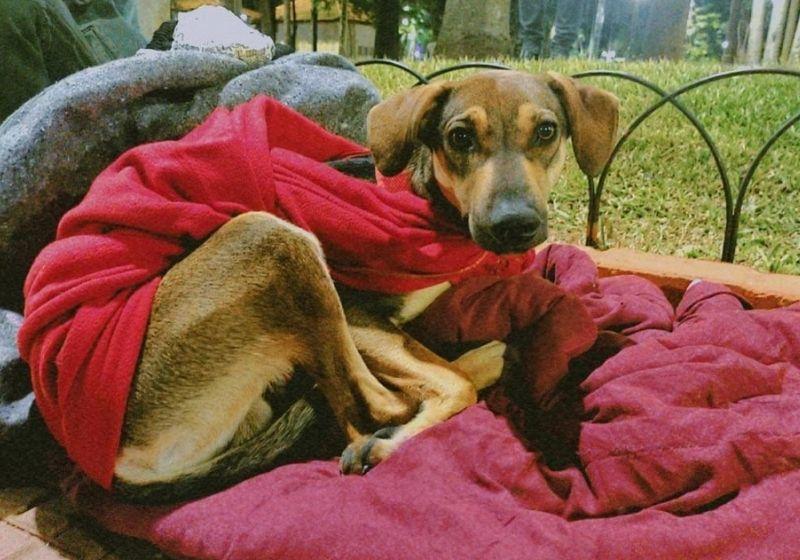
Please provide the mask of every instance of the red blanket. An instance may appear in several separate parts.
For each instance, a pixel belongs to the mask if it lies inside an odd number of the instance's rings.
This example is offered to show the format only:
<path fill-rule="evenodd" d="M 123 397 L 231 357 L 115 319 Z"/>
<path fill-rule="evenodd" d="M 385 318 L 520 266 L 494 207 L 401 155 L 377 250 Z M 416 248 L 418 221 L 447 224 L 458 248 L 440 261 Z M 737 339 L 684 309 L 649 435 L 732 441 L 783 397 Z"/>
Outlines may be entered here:
<path fill-rule="evenodd" d="M 624 349 L 593 371 L 581 385 L 583 410 L 577 438 L 555 438 L 573 460 L 554 469 L 539 445 L 525 445 L 508 421 L 481 403 L 412 439 L 364 477 L 340 476 L 335 460 L 285 466 L 210 497 L 175 507 L 145 508 L 114 503 L 107 494 L 88 491 L 78 501 L 111 530 L 149 540 L 175 556 L 194 558 L 315 560 L 321 558 L 391 560 L 430 558 L 451 559 L 719 560 L 800 559 L 800 349 L 800 305 L 773 311 L 749 311 L 724 287 L 704 282 L 690 288 L 676 312 L 655 287 L 633 276 L 599 280 L 589 258 L 570 247 L 552 247 L 538 256 L 536 268 L 582 299 L 597 326 L 625 333 L 637 343 Z M 483 292 L 474 285 L 463 315 L 450 316 L 454 327 L 440 337 L 451 340 L 476 329 L 474 302 Z M 487 323 L 503 322 L 502 304 L 484 309 Z"/>
<path fill-rule="evenodd" d="M 319 162 L 365 152 L 365 148 L 332 134 L 274 100 L 261 96 L 232 110 L 218 109 L 204 123 L 181 140 L 140 146 L 123 155 L 97 178 L 83 201 L 61 219 L 55 242 L 45 248 L 33 264 L 25 285 L 25 320 L 19 335 L 20 354 L 30 364 L 37 403 L 50 430 L 72 458 L 93 480 L 106 487 L 110 486 L 128 392 L 144 338 L 150 307 L 161 277 L 173 263 L 235 215 L 250 211 L 268 211 L 316 234 L 322 244 L 333 278 L 354 287 L 390 293 L 399 293 L 482 274 L 515 275 L 529 266 L 534 254 L 500 257 L 480 249 L 461 228 L 438 217 L 426 201 L 408 192 L 391 192 L 339 173 Z"/>

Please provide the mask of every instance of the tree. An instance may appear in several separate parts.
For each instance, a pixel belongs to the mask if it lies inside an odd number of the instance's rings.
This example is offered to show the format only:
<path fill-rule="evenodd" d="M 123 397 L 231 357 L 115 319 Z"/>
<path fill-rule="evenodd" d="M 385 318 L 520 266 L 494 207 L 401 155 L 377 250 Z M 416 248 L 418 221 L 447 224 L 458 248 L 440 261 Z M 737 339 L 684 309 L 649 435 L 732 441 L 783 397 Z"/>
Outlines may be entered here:
<path fill-rule="evenodd" d="M 401 55 L 400 38 L 401 4 L 400 0 L 375 0 L 373 15 L 373 19 L 375 26 L 374 55 L 379 58 L 399 59 Z"/>
<path fill-rule="evenodd" d="M 588 58 L 595 58 L 598 56 L 600 49 L 601 38 L 603 34 L 603 29 L 605 21 L 605 12 L 606 0 L 598 0 L 593 24 L 590 37 L 588 49 Z"/>
<path fill-rule="evenodd" d="M 430 35 L 436 36 L 440 28 L 446 0 L 347 0 L 354 11 L 370 15 L 376 30 L 374 46 L 374 53 L 376 57 L 398 58 L 402 55 L 401 42 L 401 25 L 404 19 L 411 20 L 418 24 L 421 18 L 427 23 L 428 31 Z M 425 17 L 420 18 L 424 13 Z"/>
<path fill-rule="evenodd" d="M 291 46 L 293 42 L 291 30 L 292 32 L 291 16 L 292 12 L 291 7 L 291 0 L 283 0 L 284 16 L 284 41 Z"/>
<path fill-rule="evenodd" d="M 791 48 L 788 59 L 790 63 L 796 64 L 800 64 L 800 22 L 798 22 L 795 32 Z"/>
<path fill-rule="evenodd" d="M 352 57 L 354 53 L 352 52 L 353 48 L 350 31 L 349 20 L 349 4 L 348 0 L 339 0 L 340 10 L 339 43 L 339 54 L 348 57 Z"/>
<path fill-rule="evenodd" d="M 739 47 L 739 40 L 740 26 L 744 16 L 744 8 L 742 0 L 732 0 L 730 5 L 729 18 L 726 27 L 726 46 L 722 58 L 722 62 L 731 63 L 736 59 Z"/>
<path fill-rule="evenodd" d="M 787 12 L 786 26 L 785 27 L 780 57 L 780 62 L 785 62 L 788 60 L 793 39 L 799 22 L 798 19 L 800 16 L 800 0 L 791 0 Z"/>
<path fill-rule="evenodd" d="M 511 54 L 512 48 L 510 33 L 510 0 L 447 0 L 440 32 L 437 39 L 436 54 L 457 58 L 465 56 L 483 58 Z"/>
<path fill-rule="evenodd" d="M 274 7 L 271 0 L 259 0 L 258 7 L 261 14 L 260 27 L 260 31 L 265 34 L 274 37 L 274 31 L 273 27 L 275 19 L 275 14 Z"/>
<path fill-rule="evenodd" d="M 725 13 L 730 11 L 730 2 L 723 0 L 694 0 L 688 28 L 688 39 L 689 47 L 686 57 L 696 59 L 704 59 L 708 58 L 719 59 L 723 57 L 723 46 L 726 33 L 726 27 L 724 20 Z"/>
<path fill-rule="evenodd" d="M 446 4 L 446 0 L 415 0 L 414 4 L 428 13 L 430 17 L 431 32 L 434 37 L 438 37 L 441 27 Z"/>
<path fill-rule="evenodd" d="M 789 3 L 785 0 L 772 0 L 772 9 L 762 62 L 765 64 L 777 64 L 781 49 Z"/>
<path fill-rule="evenodd" d="M 664 58 L 676 60 L 684 56 L 686 34 L 691 0 L 651 0 L 645 7 L 644 22 L 639 42 L 640 54 L 643 58 Z"/>
<path fill-rule="evenodd" d="M 766 0 L 753 0 L 748 37 L 747 52 L 747 63 L 752 65 L 759 64 L 762 53 L 764 38 L 764 28 L 766 13 Z"/>

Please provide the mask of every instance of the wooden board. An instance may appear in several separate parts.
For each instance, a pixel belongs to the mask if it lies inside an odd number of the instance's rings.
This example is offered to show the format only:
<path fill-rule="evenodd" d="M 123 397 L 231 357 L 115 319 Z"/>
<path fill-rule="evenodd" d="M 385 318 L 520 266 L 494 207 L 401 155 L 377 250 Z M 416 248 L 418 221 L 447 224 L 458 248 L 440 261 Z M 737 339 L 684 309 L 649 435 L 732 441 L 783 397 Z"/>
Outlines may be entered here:
<path fill-rule="evenodd" d="M 727 285 L 738 294 L 743 296 L 756 308 L 765 309 L 789 305 L 800 301 L 800 276 L 762 273 L 741 265 L 643 253 L 628 249 L 612 249 L 600 251 L 589 248 L 583 248 L 597 264 L 601 276 L 625 274 L 635 274 L 648 279 L 660 286 L 670 300 L 675 304 L 680 298 L 682 293 L 693 279 L 702 279 Z"/>

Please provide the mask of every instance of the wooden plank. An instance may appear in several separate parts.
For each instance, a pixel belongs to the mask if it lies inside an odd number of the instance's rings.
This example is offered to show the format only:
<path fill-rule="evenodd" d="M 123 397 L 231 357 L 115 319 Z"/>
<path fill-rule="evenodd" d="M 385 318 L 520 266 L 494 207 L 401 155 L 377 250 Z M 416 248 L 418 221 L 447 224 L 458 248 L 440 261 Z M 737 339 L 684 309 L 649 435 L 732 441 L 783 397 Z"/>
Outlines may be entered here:
<path fill-rule="evenodd" d="M 681 295 L 691 281 L 697 278 L 727 285 L 738 294 L 744 297 L 757 308 L 771 308 L 788 305 L 800 301 L 800 276 L 762 273 L 742 265 L 644 253 L 628 249 L 612 249 L 600 251 L 589 248 L 582 248 L 588 253 L 598 266 L 601 276 L 625 274 L 635 274 L 648 279 L 659 285 L 673 303 L 679 300 Z"/>

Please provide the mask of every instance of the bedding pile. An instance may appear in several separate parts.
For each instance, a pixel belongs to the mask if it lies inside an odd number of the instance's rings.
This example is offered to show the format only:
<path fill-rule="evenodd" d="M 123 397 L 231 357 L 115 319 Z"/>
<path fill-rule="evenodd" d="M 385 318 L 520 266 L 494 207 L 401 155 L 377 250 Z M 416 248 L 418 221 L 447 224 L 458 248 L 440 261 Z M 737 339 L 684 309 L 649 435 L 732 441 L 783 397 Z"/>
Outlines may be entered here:
<path fill-rule="evenodd" d="M 552 445 L 571 446 L 572 463 L 551 468 L 541 448 L 526 444 L 511 421 L 482 402 L 414 438 L 364 476 L 340 476 L 335 459 L 285 466 L 203 499 L 173 507 L 139 507 L 117 503 L 107 494 L 84 486 L 76 501 L 110 530 L 150 541 L 169 553 L 187 558 L 288 559 L 531 559 L 792 559 L 800 557 L 800 324 L 800 304 L 779 310 L 753 311 L 723 286 L 702 282 L 690 288 L 675 312 L 656 287 L 634 276 L 598 279 L 590 259 L 575 248 L 554 246 L 539 255 L 535 266 L 581 298 L 598 326 L 625 334 L 635 342 L 608 359 L 581 383 L 583 407 L 576 436 L 556 440 Z M 503 401 L 490 394 L 488 403 Z"/>
<path fill-rule="evenodd" d="M 124 402 L 158 280 L 173 262 L 235 214 L 250 210 L 273 211 L 319 235 L 336 278 L 355 286 L 399 292 L 447 280 L 457 282 L 409 328 L 433 348 L 503 338 L 514 342 L 520 367 L 487 392 L 483 401 L 405 443 L 395 454 L 363 476 L 340 476 L 336 458 L 283 466 L 211 496 L 175 506 L 145 507 L 123 504 L 94 483 L 74 486 L 74 501 L 110 530 L 150 541 L 171 555 L 188 558 L 375 559 L 749 559 L 800 558 L 800 305 L 755 312 L 725 287 L 703 281 L 690 287 L 675 310 L 656 286 L 631 275 L 601 279 L 589 257 L 574 247 L 554 245 L 536 255 L 504 259 L 482 252 L 412 195 L 368 187 L 353 190 L 351 180 L 316 163 L 363 150 L 318 129 L 311 131 L 325 142 L 309 142 L 307 121 L 264 97 L 232 111 L 220 111 L 182 141 L 141 147 L 129 152 L 97 179 L 85 201 L 62 220 L 58 240 L 37 259 L 26 286 L 26 317 L 20 338 L 22 352 L 32 367 L 37 396 L 48 424 L 76 461 L 97 484 L 108 485 Z M 343 209 L 354 219 L 325 229 L 327 210 Z M 265 126 L 270 116 L 285 127 Z M 239 146 L 244 136 L 256 144 Z"/>

